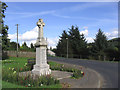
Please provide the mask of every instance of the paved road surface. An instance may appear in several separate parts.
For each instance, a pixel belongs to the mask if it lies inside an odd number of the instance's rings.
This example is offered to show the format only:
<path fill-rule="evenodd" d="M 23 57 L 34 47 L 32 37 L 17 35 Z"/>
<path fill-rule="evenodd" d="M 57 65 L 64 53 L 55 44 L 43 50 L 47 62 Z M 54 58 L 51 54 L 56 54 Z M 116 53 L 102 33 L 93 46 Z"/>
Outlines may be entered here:
<path fill-rule="evenodd" d="M 48 57 L 48 60 L 58 61 L 72 64 L 85 66 L 86 67 L 93 69 L 99 73 L 100 73 L 101 77 L 102 75 L 105 81 L 103 85 L 103 87 L 108 88 L 118 88 L 118 63 L 109 62 L 105 62 L 92 60 L 87 60 L 73 59 L 69 58 L 71 59 L 62 58 L 54 57 Z"/>

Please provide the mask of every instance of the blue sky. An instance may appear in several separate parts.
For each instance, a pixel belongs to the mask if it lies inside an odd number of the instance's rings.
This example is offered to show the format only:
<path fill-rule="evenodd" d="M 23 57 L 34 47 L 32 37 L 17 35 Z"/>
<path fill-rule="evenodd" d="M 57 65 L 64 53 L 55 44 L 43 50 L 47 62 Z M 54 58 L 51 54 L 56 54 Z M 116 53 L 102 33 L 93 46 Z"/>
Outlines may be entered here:
<path fill-rule="evenodd" d="M 44 31 L 44 36 L 48 38 L 49 47 L 50 46 L 55 47 L 57 42 L 58 42 L 59 37 L 61 34 L 63 30 L 68 30 L 72 25 L 76 25 L 79 27 L 80 31 L 80 33 L 84 33 L 86 38 L 88 42 L 93 42 L 93 40 L 99 28 L 107 35 L 108 39 L 110 39 L 116 37 L 117 37 L 118 31 L 118 3 L 116 2 L 59 2 L 44 2 L 46 3 L 40 2 L 7 2 L 8 7 L 5 14 L 6 15 L 5 22 L 9 27 L 9 32 L 8 30 L 10 40 L 12 41 L 16 41 L 16 28 L 15 24 L 19 24 L 19 43 L 21 44 L 25 41 L 26 41 L 28 45 L 32 42 L 35 43 L 37 36 L 37 32 L 36 23 L 40 17 L 41 18 L 42 18 L 45 24 Z"/>

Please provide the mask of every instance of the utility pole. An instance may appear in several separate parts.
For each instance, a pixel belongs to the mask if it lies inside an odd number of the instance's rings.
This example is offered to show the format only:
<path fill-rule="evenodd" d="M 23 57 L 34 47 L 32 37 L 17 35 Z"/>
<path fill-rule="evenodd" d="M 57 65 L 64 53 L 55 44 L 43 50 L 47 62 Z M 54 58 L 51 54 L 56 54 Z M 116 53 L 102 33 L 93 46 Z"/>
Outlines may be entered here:
<path fill-rule="evenodd" d="M 66 38 L 67 42 L 67 59 L 68 57 L 68 38 Z"/>
<path fill-rule="evenodd" d="M 18 56 L 18 24 L 16 24 L 17 28 L 17 58 Z"/>

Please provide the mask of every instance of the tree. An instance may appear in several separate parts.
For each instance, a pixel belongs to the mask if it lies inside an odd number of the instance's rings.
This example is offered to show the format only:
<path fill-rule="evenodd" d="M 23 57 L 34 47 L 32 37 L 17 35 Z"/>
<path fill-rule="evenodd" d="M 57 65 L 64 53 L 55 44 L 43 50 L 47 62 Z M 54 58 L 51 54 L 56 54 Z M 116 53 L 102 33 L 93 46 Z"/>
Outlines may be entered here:
<path fill-rule="evenodd" d="M 79 30 L 77 26 L 76 27 L 72 26 L 70 30 L 69 28 L 70 31 L 69 32 L 70 41 L 73 53 L 76 57 L 79 57 L 84 58 L 85 55 L 86 57 L 87 52 L 86 54 L 87 47 L 87 43 L 85 38 L 83 34 L 80 34 Z"/>
<path fill-rule="evenodd" d="M 60 36 L 60 39 L 57 46 L 55 47 L 57 47 L 56 54 L 57 56 L 61 56 L 61 55 L 65 57 L 67 52 L 66 46 L 67 46 L 66 38 L 68 38 L 68 35 L 66 31 L 64 30 L 62 34 L 62 36 Z"/>
<path fill-rule="evenodd" d="M 8 6 L 7 7 L 6 3 L 0 1 L 0 7 L 1 5 L 0 10 L 0 17 L 1 15 L 0 20 L 0 24 L 1 22 L 0 27 L 1 27 L 0 30 L 1 35 L 0 38 L 2 35 L 2 52 L 4 50 L 8 50 L 10 42 L 10 39 L 6 38 L 8 37 L 8 29 L 9 29 L 7 25 L 4 25 L 4 21 L 3 18 L 5 18 L 5 14 L 4 14 L 6 9 Z"/>
<path fill-rule="evenodd" d="M 25 41 L 22 45 L 23 48 L 28 48 L 28 47 Z"/>
<path fill-rule="evenodd" d="M 10 45 L 9 50 L 17 50 L 17 43 L 15 42 L 10 42 Z M 18 43 L 18 48 L 20 48 L 20 45 Z"/>
<path fill-rule="evenodd" d="M 50 49 L 52 52 L 52 47 L 50 45 Z"/>
<path fill-rule="evenodd" d="M 30 45 L 30 51 L 35 51 L 36 50 L 32 42 Z"/>
<path fill-rule="evenodd" d="M 95 43 L 95 44 L 99 51 L 104 50 L 108 45 L 107 38 L 103 32 L 102 32 L 100 28 L 96 36 Z"/>
<path fill-rule="evenodd" d="M 120 61 L 120 38 L 114 38 L 110 40 L 108 40 L 108 46 L 104 51 L 106 55 L 108 60 L 113 60 Z"/>
<path fill-rule="evenodd" d="M 56 55 L 61 56 L 62 54 L 65 58 L 66 57 L 67 51 L 67 43 L 68 45 L 68 51 L 69 57 L 75 57 L 79 58 L 80 56 L 83 57 L 88 53 L 86 53 L 87 51 L 87 41 L 86 43 L 85 38 L 83 34 L 80 34 L 79 30 L 77 26 L 76 27 L 72 26 L 73 27 L 69 28 L 68 35 L 67 32 L 65 30 L 63 31 L 62 36 L 61 36 L 57 46 L 57 47 L 56 51 L 55 49 Z"/>
<path fill-rule="evenodd" d="M 105 50 L 108 46 L 107 38 L 103 32 L 102 33 L 101 29 L 99 29 L 97 35 L 96 33 L 96 37 L 94 41 L 95 41 L 95 43 L 93 47 L 93 50 L 95 54 L 96 55 L 99 57 L 99 60 L 102 55 L 102 58 L 105 54 L 104 53 L 104 48 Z"/>
<path fill-rule="evenodd" d="M 4 25 L 4 20 L 3 19 L 5 18 L 5 14 L 4 14 L 6 9 L 8 6 L 7 7 L 6 3 L 0 1 L 0 38 L 2 41 L 1 40 L 2 44 L 2 46 L 0 43 L 0 47 L 2 47 L 2 60 L 7 59 L 8 58 L 7 53 L 4 53 L 3 50 L 8 50 L 9 45 L 10 41 L 11 40 L 7 38 L 8 36 L 8 26 L 6 25 Z"/>
<path fill-rule="evenodd" d="M 21 51 L 29 51 L 30 49 L 27 45 L 25 41 L 20 48 Z"/>
<path fill-rule="evenodd" d="M 108 60 L 112 61 L 116 61 L 114 60 L 120 61 L 120 55 L 119 57 L 120 54 L 117 47 L 109 47 L 104 50 L 104 51 L 106 55 Z"/>
<path fill-rule="evenodd" d="M 34 47 L 32 42 L 30 45 L 31 49 L 35 48 Z"/>

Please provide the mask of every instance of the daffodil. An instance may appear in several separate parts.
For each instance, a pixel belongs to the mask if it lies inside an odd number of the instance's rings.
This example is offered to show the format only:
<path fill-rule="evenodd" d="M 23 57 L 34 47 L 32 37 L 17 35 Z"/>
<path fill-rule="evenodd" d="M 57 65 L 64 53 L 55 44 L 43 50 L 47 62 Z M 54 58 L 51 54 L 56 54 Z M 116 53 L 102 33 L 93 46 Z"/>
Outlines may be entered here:
<path fill-rule="evenodd" d="M 23 65 L 26 66 L 28 64 L 26 63 Z"/>
<path fill-rule="evenodd" d="M 83 74 L 83 71 L 80 72 Z"/>
<path fill-rule="evenodd" d="M 15 74 L 17 72 L 15 71 L 12 73 Z"/>
<path fill-rule="evenodd" d="M 11 69 L 14 70 L 14 68 Z"/>
<path fill-rule="evenodd" d="M 9 66 L 9 71 L 11 69 Z"/>

